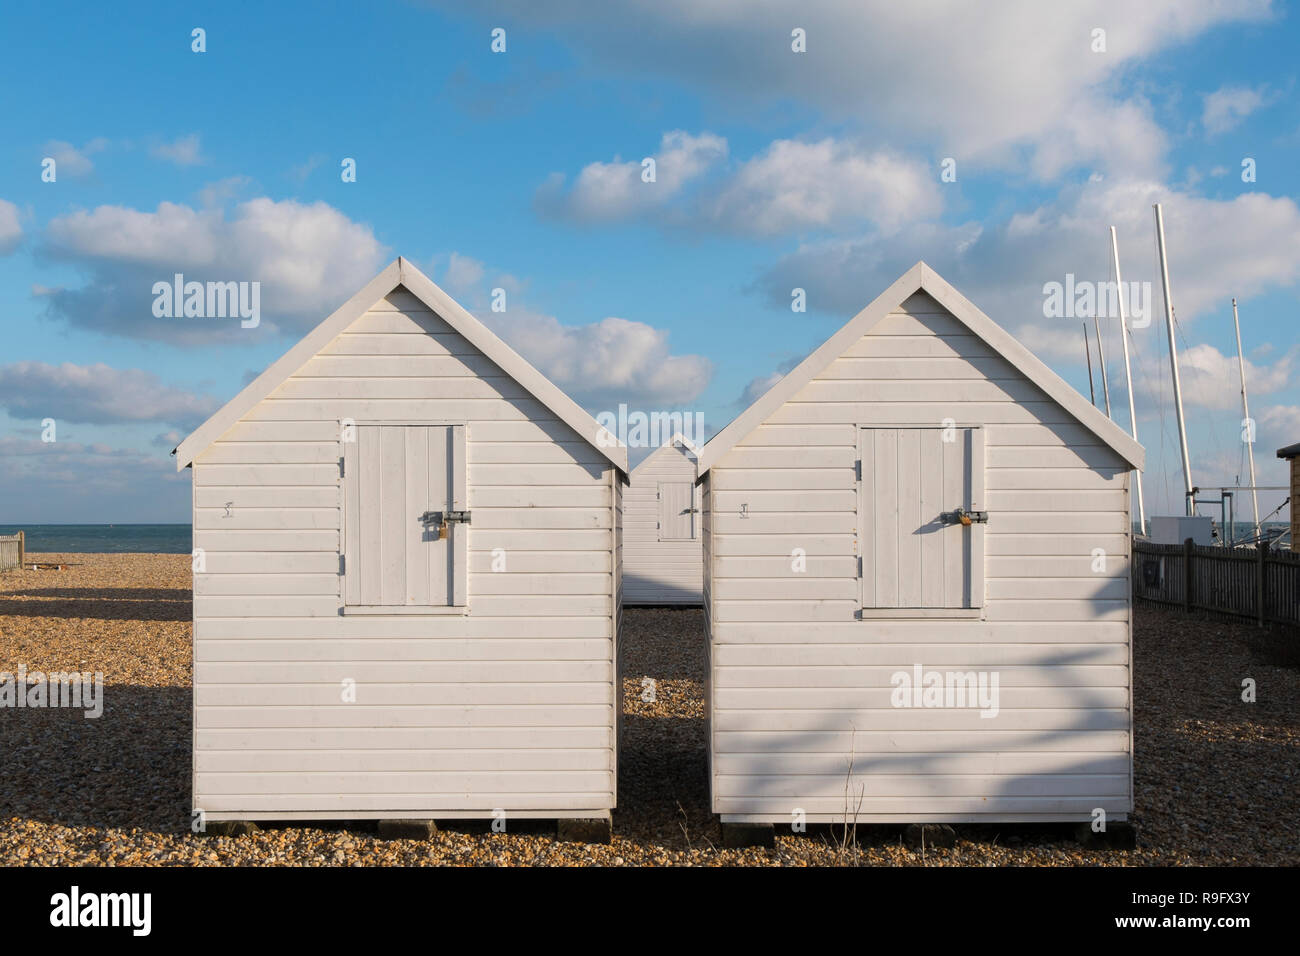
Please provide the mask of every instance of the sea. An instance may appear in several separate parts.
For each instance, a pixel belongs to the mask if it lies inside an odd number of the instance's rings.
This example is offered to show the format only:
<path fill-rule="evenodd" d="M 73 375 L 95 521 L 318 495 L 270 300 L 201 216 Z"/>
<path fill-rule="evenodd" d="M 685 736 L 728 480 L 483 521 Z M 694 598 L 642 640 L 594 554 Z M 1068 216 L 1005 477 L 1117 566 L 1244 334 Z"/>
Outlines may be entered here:
<path fill-rule="evenodd" d="M 191 524 L 54 524 L 0 525 L 0 535 L 10 535 L 20 530 L 25 531 L 25 547 L 28 552 L 57 553 L 157 553 L 190 554 L 192 550 Z"/>

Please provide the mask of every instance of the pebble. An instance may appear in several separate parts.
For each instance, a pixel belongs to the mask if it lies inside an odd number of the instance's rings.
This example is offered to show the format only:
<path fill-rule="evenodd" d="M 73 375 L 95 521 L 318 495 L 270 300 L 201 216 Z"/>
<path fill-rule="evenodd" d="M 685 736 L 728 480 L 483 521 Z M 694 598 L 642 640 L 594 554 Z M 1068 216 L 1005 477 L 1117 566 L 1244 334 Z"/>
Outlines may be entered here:
<path fill-rule="evenodd" d="M 627 609 L 622 638 L 623 710 L 618 807 L 611 846 L 559 843 L 545 823 L 528 823 L 501 835 L 451 824 L 430 841 L 380 841 L 372 825 L 274 824 L 253 835 L 231 839 L 201 837 L 190 832 L 191 576 L 189 555 L 33 555 L 42 564 L 66 564 L 64 571 L 13 571 L 0 575 L 0 670 L 92 670 L 106 675 L 105 715 L 97 721 L 61 710 L 0 710 L 0 865 L 149 865 L 764 866 L 857 865 L 942 866 L 1029 865 L 1300 865 L 1300 849 L 1285 821 L 1300 819 L 1300 689 L 1296 671 L 1255 657 L 1246 643 L 1254 627 L 1142 604 L 1136 607 L 1134 634 L 1136 814 L 1140 848 L 1133 851 L 1081 850 L 1060 826 L 960 827 L 953 849 L 908 850 L 897 827 L 858 827 L 858 845 L 842 846 L 827 829 L 810 826 L 807 834 L 778 833 L 774 848 L 724 849 L 708 802 L 704 632 L 699 610 Z M 1246 676 L 1256 679 L 1260 703 L 1243 703 L 1239 687 Z"/>

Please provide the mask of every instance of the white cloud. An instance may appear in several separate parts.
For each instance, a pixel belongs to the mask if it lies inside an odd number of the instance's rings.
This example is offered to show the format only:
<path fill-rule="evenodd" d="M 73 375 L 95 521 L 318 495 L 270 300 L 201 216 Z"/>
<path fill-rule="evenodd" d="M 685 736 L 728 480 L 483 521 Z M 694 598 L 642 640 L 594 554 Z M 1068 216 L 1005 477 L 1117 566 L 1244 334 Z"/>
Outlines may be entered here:
<path fill-rule="evenodd" d="M 1215 135 L 1223 133 L 1239 125 L 1245 118 L 1265 104 L 1264 91 L 1240 86 L 1225 86 L 1205 96 L 1202 123 L 1208 134 Z"/>
<path fill-rule="evenodd" d="M 506 313 L 485 313 L 479 317 L 531 363 L 591 411 L 609 409 L 621 401 L 640 408 L 680 406 L 695 400 L 708 384 L 712 374 L 712 364 L 700 355 L 671 355 L 667 332 L 639 322 L 612 316 L 584 326 L 565 326 L 553 317 L 511 307 Z"/>
<path fill-rule="evenodd" d="M 737 233 L 770 235 L 810 229 L 826 229 L 871 222 L 888 232 L 911 219 L 934 217 L 942 208 L 937 175 L 921 165 L 885 151 L 862 153 L 847 144 L 828 137 L 817 142 L 777 140 L 758 156 L 742 164 L 709 207 L 707 217 Z"/>
<path fill-rule="evenodd" d="M 12 203 L 0 198 L 0 255 L 6 255 L 15 250 L 21 241 L 23 233 L 20 223 L 18 208 Z"/>
<path fill-rule="evenodd" d="M 1201 343 L 1179 351 L 1179 367 L 1184 399 L 1187 404 L 1216 409 L 1238 409 L 1240 401 L 1240 372 L 1236 355 L 1225 355 L 1209 343 Z M 1294 372 L 1296 353 L 1294 349 L 1270 365 L 1258 365 L 1245 359 L 1245 373 L 1248 396 L 1262 396 L 1287 388 Z"/>
<path fill-rule="evenodd" d="M 67 141 L 53 140 L 46 142 L 43 148 L 44 156 L 54 159 L 56 164 L 56 174 L 77 177 L 89 174 L 95 168 L 90 156 L 107 148 L 109 142 L 103 138 L 95 138 L 78 149 Z"/>
<path fill-rule="evenodd" d="M 1027 169 L 1047 178 L 1066 169 L 1100 164 L 1137 173 L 1155 173 L 1166 142 L 1146 101 L 1117 94 L 1116 82 L 1136 65 L 1214 29 L 1238 22 L 1257 22 L 1273 16 L 1271 0 L 1083 0 L 1063 5 L 1021 0 L 979 5 L 960 0 L 884 5 L 841 0 L 806 0 L 794 14 L 783 4 L 742 4 L 720 0 L 638 0 L 594 7 L 569 0 L 537 0 L 525 5 L 486 2 L 477 6 L 478 15 L 495 23 L 502 16 L 556 31 L 579 57 L 623 72 L 665 74 L 761 109 L 813 107 L 832 119 L 846 118 L 920 139 L 958 161 Z M 807 31 L 807 53 L 792 53 L 789 34 L 796 24 Z M 1092 51 L 1095 28 L 1106 29 L 1106 52 Z M 439 0 L 440 5 L 463 14 L 463 6 Z"/>
<path fill-rule="evenodd" d="M 475 286 L 482 281 L 485 271 L 484 264 L 480 261 L 454 251 L 450 254 L 447 267 L 442 280 L 450 290 L 467 290 Z"/>
<path fill-rule="evenodd" d="M 536 193 L 536 205 L 544 213 L 585 223 L 609 222 L 627 219 L 664 205 L 685 187 L 724 159 L 727 154 L 727 140 L 707 132 L 694 136 L 679 129 L 663 133 L 659 151 L 652 157 L 655 161 L 655 182 L 644 182 L 642 160 L 595 162 L 584 167 L 566 192 L 563 174 L 553 174 Z"/>
<path fill-rule="evenodd" d="M 220 206 L 237 195 L 251 183 L 251 178 L 246 176 L 231 176 L 207 184 L 199 193 L 200 201 L 204 207 Z"/>
<path fill-rule="evenodd" d="M 24 521 L 38 523 L 89 521 L 187 521 L 190 510 L 190 481 L 187 473 L 178 473 L 164 450 L 149 454 L 103 444 L 63 440 L 47 443 L 36 438 L 0 437 L 0 499 L 22 503 Z M 111 502 L 111 511 L 105 511 L 106 502 Z"/>
<path fill-rule="evenodd" d="M 809 308 L 851 316 L 919 259 L 924 259 L 1004 327 L 1029 339 L 1037 328 L 1044 343 L 1060 342 L 1057 347 L 1079 353 L 1077 321 L 1045 318 L 1043 285 L 1072 275 L 1081 280 L 1104 282 L 1110 277 L 1109 225 L 1117 226 L 1124 282 L 1150 282 L 1151 298 L 1143 303 L 1149 325 L 1134 332 L 1141 342 L 1160 324 L 1163 308 L 1154 249 L 1153 202 L 1163 202 L 1174 305 L 1183 325 L 1212 308 L 1221 308 L 1233 294 L 1243 302 L 1260 293 L 1294 286 L 1300 279 L 1300 262 L 1292 253 L 1300 244 L 1300 210 L 1293 199 L 1251 191 L 1229 200 L 1206 199 L 1147 181 L 1101 182 L 1071 187 L 1051 202 L 992 225 L 914 223 L 887 237 L 876 235 L 807 243 L 775 264 L 759 282 L 772 300 L 788 306 L 791 287 L 806 288 Z"/>
<path fill-rule="evenodd" d="M 171 143 L 161 143 L 152 147 L 150 151 L 153 156 L 182 166 L 198 165 L 204 161 L 201 155 L 200 142 L 198 134 L 191 134 L 179 138 Z"/>
<path fill-rule="evenodd" d="M 101 363 L 84 366 L 67 363 L 52 365 L 37 361 L 22 361 L 0 367 L 0 406 L 14 419 L 42 419 L 48 417 L 60 421 L 95 424 L 143 422 L 163 422 L 193 429 L 220 406 L 217 400 L 163 384 L 153 372 L 136 369 L 117 369 Z"/>
<path fill-rule="evenodd" d="M 1276 435 L 1278 439 L 1278 447 L 1285 447 L 1300 441 L 1300 406 L 1273 406 L 1265 408 L 1260 415 L 1260 422 L 1269 429 L 1270 433 Z"/>
<path fill-rule="evenodd" d="M 103 206 L 54 219 L 45 230 L 47 250 L 54 257 L 83 266 L 92 275 L 88 286 L 52 291 L 47 297 L 54 315 L 75 326 L 119 335 L 192 344 L 221 340 L 242 340 L 239 324 L 207 319 L 157 319 L 152 314 L 152 284 L 172 280 L 173 273 L 183 273 L 187 281 L 260 281 L 262 327 L 298 334 L 315 325 L 377 273 L 387 252 L 368 226 L 354 222 L 324 202 L 305 204 L 290 200 L 274 201 L 262 196 L 236 205 L 230 218 L 221 209 L 197 209 L 164 201 L 153 213 L 118 206 Z"/>

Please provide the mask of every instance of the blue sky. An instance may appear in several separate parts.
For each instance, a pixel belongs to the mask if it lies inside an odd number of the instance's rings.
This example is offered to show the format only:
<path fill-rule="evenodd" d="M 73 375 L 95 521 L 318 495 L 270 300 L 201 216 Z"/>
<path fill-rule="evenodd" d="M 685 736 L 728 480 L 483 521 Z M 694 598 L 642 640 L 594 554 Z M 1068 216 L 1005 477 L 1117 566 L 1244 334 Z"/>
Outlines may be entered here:
<path fill-rule="evenodd" d="M 189 473 L 176 475 L 168 451 L 187 433 L 399 253 L 415 262 L 594 413 L 617 407 L 701 411 L 711 434 L 918 259 L 923 258 L 1087 396 L 1080 321 L 1044 315 L 1045 283 L 1110 278 L 1108 226 L 1117 226 L 1125 281 L 1152 282 L 1146 326 L 1133 331 L 1139 435 L 1148 449 L 1148 511 L 1175 508 L 1181 491 L 1150 205 L 1164 203 L 1194 478 L 1202 487 L 1246 481 L 1230 298 L 1239 298 L 1260 484 L 1282 484 L 1275 448 L 1300 440 L 1300 228 L 1295 9 L 1266 0 L 1073 2 L 1065 12 L 1037 2 L 883 4 L 632 1 L 595 8 L 565 0 L 518 3 L 121 4 L 11 7 L 0 43 L 5 140 L 0 156 L 0 522 L 188 521 Z M 262 324 L 154 318 L 150 286 L 178 271 L 190 279 L 261 282 Z M 1127 426 L 1118 323 L 1102 320 L 1115 417 Z M 507 290 L 507 312 L 488 310 L 492 288 Z M 807 290 L 807 313 L 790 311 L 792 288 Z M 656 182 L 641 182 L 643 158 L 656 159 Z M 356 182 L 341 181 L 343 159 L 356 160 Z M 55 420 L 56 442 L 41 442 L 44 419 Z M 505 30 L 505 52 L 492 52 L 492 29 Z M 205 30 L 206 52 L 192 51 L 194 28 Z M 792 51 L 792 30 L 804 30 L 806 52 Z M 942 180 L 943 159 L 955 161 L 956 181 Z M 41 180 L 45 159 L 55 159 L 55 181 Z M 1260 496 L 1267 513 L 1282 497 Z"/>

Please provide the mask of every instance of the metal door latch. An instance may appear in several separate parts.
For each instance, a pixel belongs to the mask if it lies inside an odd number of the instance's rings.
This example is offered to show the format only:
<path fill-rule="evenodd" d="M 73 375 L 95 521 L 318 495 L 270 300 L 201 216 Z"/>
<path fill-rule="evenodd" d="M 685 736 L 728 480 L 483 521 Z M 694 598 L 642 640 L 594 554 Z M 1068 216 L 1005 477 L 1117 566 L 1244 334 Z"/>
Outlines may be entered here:
<path fill-rule="evenodd" d="M 427 511 L 422 514 L 419 519 L 427 529 L 437 525 L 437 540 L 446 539 L 448 523 L 471 523 L 471 514 L 469 510 L 457 511 L 452 510 L 447 512 Z"/>
<path fill-rule="evenodd" d="M 960 507 L 950 512 L 945 512 L 940 515 L 941 522 L 945 524 L 959 524 L 965 526 L 969 526 L 975 523 L 987 523 L 989 514 L 985 511 L 967 511 Z"/>

